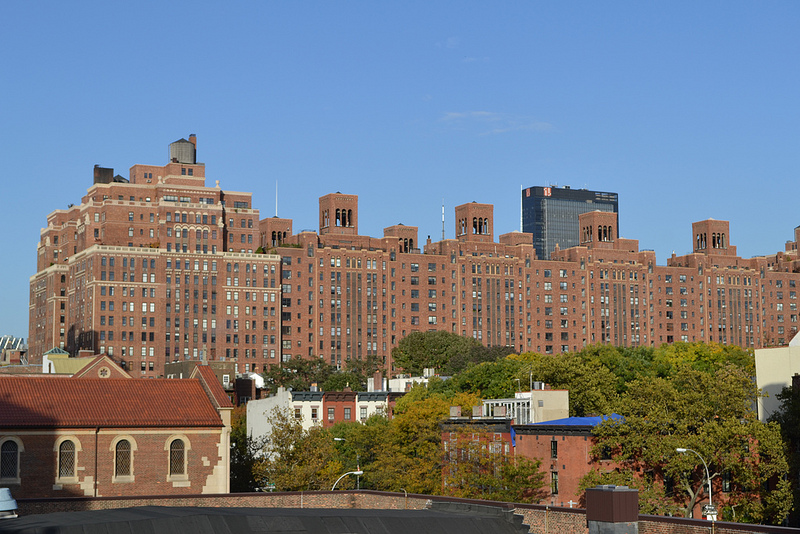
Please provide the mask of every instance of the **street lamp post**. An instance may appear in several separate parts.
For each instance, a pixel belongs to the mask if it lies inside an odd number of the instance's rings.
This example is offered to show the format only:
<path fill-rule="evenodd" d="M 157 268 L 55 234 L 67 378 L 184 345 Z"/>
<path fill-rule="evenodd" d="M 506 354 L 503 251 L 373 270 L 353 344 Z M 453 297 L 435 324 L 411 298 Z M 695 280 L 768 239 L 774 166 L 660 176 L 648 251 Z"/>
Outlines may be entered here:
<path fill-rule="evenodd" d="M 360 474 L 363 474 L 360 471 L 360 461 L 358 452 L 356 450 L 357 469 L 359 472 L 357 472 L 357 489 L 361 490 L 360 489 Z M 342 442 L 346 441 L 346 438 L 337 437 L 333 437 L 334 441 L 338 441 Z"/>
<path fill-rule="evenodd" d="M 336 486 L 338 483 L 340 481 L 345 477 L 352 474 L 353 475 L 359 476 L 363 474 L 363 471 L 359 470 L 355 471 L 346 472 L 337 479 L 332 488 L 331 491 L 334 491 Z"/>
<path fill-rule="evenodd" d="M 713 520 L 716 520 L 716 513 L 713 507 L 712 498 L 712 484 L 709 470 L 707 465 L 705 461 L 701 455 L 696 451 L 692 449 L 678 447 L 680 448 L 676 448 L 676 452 L 681 453 L 692 452 L 700 459 L 704 466 L 707 480 L 708 482 L 709 512 L 708 516 Z"/>

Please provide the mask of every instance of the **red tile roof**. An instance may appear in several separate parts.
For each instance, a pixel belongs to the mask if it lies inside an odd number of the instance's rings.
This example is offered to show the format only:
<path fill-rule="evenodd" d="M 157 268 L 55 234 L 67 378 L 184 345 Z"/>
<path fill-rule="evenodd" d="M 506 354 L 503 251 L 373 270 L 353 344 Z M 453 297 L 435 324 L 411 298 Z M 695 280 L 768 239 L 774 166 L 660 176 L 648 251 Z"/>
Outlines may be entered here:
<path fill-rule="evenodd" d="M 216 408 L 232 408 L 233 406 L 228 395 L 224 389 L 218 378 L 209 365 L 198 365 L 189 377 L 193 378 L 198 377 L 203 384 L 209 397 Z"/>
<path fill-rule="evenodd" d="M 199 380 L 166 380 L 77 378 L 66 380 L 55 377 L 30 377 L 0 376 L 0 427 L 12 428 L 29 427 L 140 427 L 144 426 L 159 427 L 171 426 L 182 427 L 222 427 L 222 420 L 206 394 Z"/>

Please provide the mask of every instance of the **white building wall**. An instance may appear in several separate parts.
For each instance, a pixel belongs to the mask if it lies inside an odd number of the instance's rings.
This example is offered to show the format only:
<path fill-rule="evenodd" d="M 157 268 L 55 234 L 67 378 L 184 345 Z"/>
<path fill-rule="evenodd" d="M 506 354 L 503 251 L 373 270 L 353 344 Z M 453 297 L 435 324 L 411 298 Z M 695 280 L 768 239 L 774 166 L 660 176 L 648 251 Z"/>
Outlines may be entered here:
<path fill-rule="evenodd" d="M 791 386 L 793 375 L 800 373 L 800 334 L 792 340 L 789 346 L 755 350 L 756 377 L 757 387 L 763 392 L 758 401 L 758 416 L 760 421 L 765 421 L 781 407 L 776 395 L 785 387 Z"/>

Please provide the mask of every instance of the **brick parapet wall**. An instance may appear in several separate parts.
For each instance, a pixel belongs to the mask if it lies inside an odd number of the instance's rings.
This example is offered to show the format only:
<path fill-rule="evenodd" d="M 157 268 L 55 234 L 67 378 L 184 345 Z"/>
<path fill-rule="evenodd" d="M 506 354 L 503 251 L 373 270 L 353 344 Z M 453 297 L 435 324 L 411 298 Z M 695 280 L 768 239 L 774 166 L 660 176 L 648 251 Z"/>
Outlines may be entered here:
<path fill-rule="evenodd" d="M 535 534 L 588 533 L 585 510 L 539 505 L 506 503 L 414 494 L 405 495 L 396 493 L 361 490 L 360 491 L 251 493 L 231 494 L 129 497 L 38 499 L 18 499 L 19 513 L 23 515 L 42 514 L 69 511 L 100 510 L 145 506 L 259 508 L 322 508 L 383 509 L 423 509 L 434 501 L 456 502 L 513 509 L 515 513 L 523 516 L 523 522 L 530 527 L 530 532 Z M 711 532 L 711 523 L 704 520 L 641 515 L 639 522 L 639 534 L 707 534 Z M 786 534 L 797 532 L 796 529 L 768 526 L 717 522 L 714 526 L 713 534 L 747 534 L 751 533 Z"/>

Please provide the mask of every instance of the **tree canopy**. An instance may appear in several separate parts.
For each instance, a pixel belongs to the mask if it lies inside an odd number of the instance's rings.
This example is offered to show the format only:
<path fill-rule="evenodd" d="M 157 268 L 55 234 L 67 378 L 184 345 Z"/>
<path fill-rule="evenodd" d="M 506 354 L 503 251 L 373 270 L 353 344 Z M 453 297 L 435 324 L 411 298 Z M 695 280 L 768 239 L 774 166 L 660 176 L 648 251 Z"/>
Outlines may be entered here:
<path fill-rule="evenodd" d="M 441 370 L 445 368 L 451 360 L 462 359 L 469 355 L 473 349 L 477 349 L 482 346 L 476 339 L 465 337 L 445 331 L 433 331 L 429 332 L 413 332 L 400 340 L 397 347 L 392 349 L 392 357 L 397 365 L 407 373 L 420 376 L 425 368 L 434 368 Z"/>
<path fill-rule="evenodd" d="M 704 466 L 694 454 L 679 454 L 676 448 L 694 449 L 707 463 L 713 480 L 725 478 L 727 492 L 722 500 L 715 494 L 715 501 L 722 506 L 722 517 L 729 520 L 756 522 L 781 522 L 791 506 L 788 485 L 782 477 L 788 467 L 777 425 L 759 423 L 752 408 L 757 392 L 751 377 L 740 367 L 728 363 L 712 374 L 688 365 L 679 367 L 673 376 L 640 378 L 631 382 L 619 401 L 619 412 L 625 416 L 624 421 L 607 421 L 595 428 L 597 443 L 594 452 L 596 457 L 609 450 L 625 476 L 649 477 L 651 490 L 647 495 L 643 509 L 658 514 L 681 512 L 689 518 L 698 500 L 708 498 Z M 612 483 L 621 475 L 598 473 L 590 474 L 585 485 L 598 482 Z"/>

